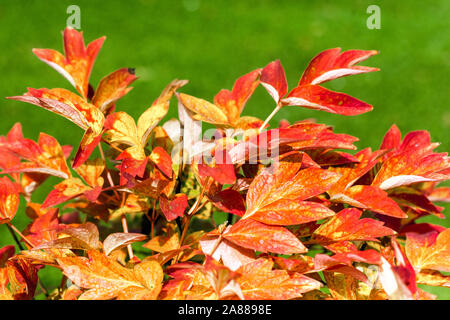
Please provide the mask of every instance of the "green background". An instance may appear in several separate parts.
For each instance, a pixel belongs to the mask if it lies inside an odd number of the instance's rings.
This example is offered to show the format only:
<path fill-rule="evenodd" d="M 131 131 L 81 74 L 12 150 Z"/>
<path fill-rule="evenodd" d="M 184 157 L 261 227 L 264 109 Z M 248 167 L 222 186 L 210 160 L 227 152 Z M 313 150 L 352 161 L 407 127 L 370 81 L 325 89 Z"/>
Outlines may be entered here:
<path fill-rule="evenodd" d="M 190 83 L 182 91 L 211 101 L 220 88 L 231 88 L 237 77 L 279 58 L 285 69 L 290 88 L 294 87 L 310 59 L 322 50 L 338 46 L 344 49 L 375 49 L 381 52 L 362 64 L 381 68 L 380 72 L 349 77 L 333 81 L 325 86 L 333 90 L 345 92 L 373 105 L 374 111 L 355 117 L 347 117 L 295 107 L 282 109 L 271 122 L 274 126 L 283 118 L 293 121 L 309 118 L 334 126 L 336 132 L 359 136 L 358 148 L 378 147 L 384 134 L 394 122 L 404 134 L 409 131 L 427 129 L 434 140 L 442 143 L 438 150 L 442 152 L 450 150 L 449 76 L 450 57 L 449 18 L 450 4 L 449 0 L 421 1 L 417 0 L 399 1 L 297 1 L 225 1 L 188 0 L 180 1 L 24 1 L 3 0 L 0 4 L 0 72 L 0 97 L 23 94 L 27 87 L 62 87 L 71 89 L 69 83 L 32 54 L 31 48 L 51 48 L 62 51 L 62 32 L 69 16 L 65 11 L 70 4 L 77 4 L 81 9 L 81 26 L 87 43 L 103 35 L 108 36 L 92 72 L 91 81 L 95 86 L 102 77 L 121 67 L 135 67 L 140 79 L 133 84 L 135 88 L 118 103 L 118 109 L 126 111 L 136 118 L 146 109 L 173 78 L 189 79 Z M 69 121 L 34 106 L 19 102 L 2 100 L 0 104 L 0 133 L 5 135 L 15 122 L 21 121 L 26 138 L 37 139 L 39 132 L 43 131 L 57 138 L 61 144 L 71 144 L 77 147 L 83 132 Z M 264 119 L 272 110 L 273 102 L 263 88 L 259 87 L 245 109 L 243 115 L 252 115 Z M 367 6 L 377 4 L 381 10 L 381 29 L 367 29 L 366 22 L 368 17 Z M 51 179 L 33 197 L 33 201 L 42 201 L 51 184 L 59 180 Z M 29 221 L 21 209 L 13 222 L 22 230 Z M 5 227 L 0 226 L 0 246 L 13 242 Z M 441 298 L 450 299 L 449 289 L 427 288 Z M 448 220 L 430 219 L 435 223 L 450 226 Z M 48 284 L 56 278 L 47 273 L 43 280 Z M 169 116 L 176 116 L 176 107 L 173 103 Z"/>

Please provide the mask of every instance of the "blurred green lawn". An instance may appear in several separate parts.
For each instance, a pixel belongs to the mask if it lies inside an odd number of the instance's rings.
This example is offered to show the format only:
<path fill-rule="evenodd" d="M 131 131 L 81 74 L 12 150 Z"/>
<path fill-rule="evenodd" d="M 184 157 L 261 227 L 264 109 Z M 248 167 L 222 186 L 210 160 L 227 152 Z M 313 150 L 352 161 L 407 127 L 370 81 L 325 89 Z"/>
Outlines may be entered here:
<path fill-rule="evenodd" d="M 429 129 L 433 141 L 443 142 L 438 151 L 450 151 L 449 69 L 450 65 L 449 11 L 450 2 L 446 0 L 424 1 L 414 0 L 398 1 L 297 1 L 217 1 L 195 0 L 171 1 L 142 0 L 138 1 L 23 1 L 3 0 L 0 4 L 0 46 L 2 50 L 0 57 L 0 97 L 22 94 L 29 87 L 63 87 L 71 89 L 67 81 L 31 54 L 31 48 L 51 48 L 62 51 L 62 31 L 66 24 L 68 6 L 75 3 L 81 7 L 81 26 L 87 42 L 104 35 L 108 37 L 99 55 L 90 80 L 95 85 L 105 75 L 121 67 L 136 67 L 139 78 L 132 92 L 119 102 L 118 109 L 127 111 L 136 118 L 146 109 L 173 78 L 189 79 L 190 83 L 182 91 L 210 100 L 222 88 L 231 88 L 236 78 L 277 58 L 281 59 L 291 88 L 295 85 L 308 62 L 315 54 L 327 48 L 340 47 L 344 49 L 376 49 L 381 53 L 362 64 L 381 68 L 380 72 L 335 80 L 328 85 L 330 89 L 345 92 L 373 105 L 374 111 L 357 117 L 346 117 L 294 107 L 282 109 L 271 123 L 275 124 L 283 118 L 293 121 L 311 117 L 334 126 L 336 132 L 352 134 L 360 138 L 359 148 L 370 147 L 377 148 L 384 134 L 394 122 L 404 134 L 412 130 Z M 5 134 L 15 122 L 20 121 L 26 137 L 34 139 L 43 131 L 57 138 L 61 144 L 78 145 L 83 132 L 69 121 L 28 104 L 4 100 L 1 103 L 0 133 Z M 263 119 L 271 112 L 274 103 L 261 86 L 245 108 L 244 114 L 257 116 Z M 370 30 L 366 27 L 367 7 L 375 3 L 381 7 L 381 30 Z M 51 184 L 58 179 L 50 179 L 40 191 L 34 195 L 33 201 L 42 201 Z M 22 207 L 13 222 L 22 230 L 28 222 Z M 0 247 L 13 242 L 4 227 L 0 226 Z M 439 294 L 440 299 L 450 299 L 449 289 L 429 288 L 431 292 Z M 44 283 L 57 281 L 52 272 L 46 272 Z M 450 226 L 449 220 L 430 219 L 435 223 Z M 172 106 L 170 116 L 176 116 L 176 109 Z"/>

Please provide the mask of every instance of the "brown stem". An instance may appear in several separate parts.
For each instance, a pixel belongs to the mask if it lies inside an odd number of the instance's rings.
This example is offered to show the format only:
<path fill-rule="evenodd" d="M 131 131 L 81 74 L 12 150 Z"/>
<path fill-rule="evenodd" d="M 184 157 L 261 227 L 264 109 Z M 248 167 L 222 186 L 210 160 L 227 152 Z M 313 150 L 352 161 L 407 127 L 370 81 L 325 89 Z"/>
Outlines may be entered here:
<path fill-rule="evenodd" d="M 10 223 L 12 222 L 7 222 L 7 225 L 13 230 L 22 238 L 24 242 L 30 246 L 32 248 L 34 248 L 34 245 L 19 231 L 15 226 Z"/>
<path fill-rule="evenodd" d="M 217 241 L 214 246 L 210 254 L 208 255 L 212 256 L 213 256 L 213 255 L 218 247 L 223 238 L 222 233 L 217 240 Z"/>
<path fill-rule="evenodd" d="M 114 182 L 113 182 L 111 174 L 107 166 L 106 160 L 104 154 L 103 149 L 101 145 L 101 143 L 98 144 L 98 145 L 101 157 L 105 164 L 105 169 L 108 181 L 111 187 L 115 187 Z M 112 189 L 118 200 L 120 197 L 116 190 L 114 189 Z"/>
<path fill-rule="evenodd" d="M 126 233 L 128 233 L 128 228 L 126 216 L 127 215 L 123 214 L 121 219 L 123 230 Z M 129 258 L 133 260 L 134 256 L 131 244 L 130 243 L 127 247 Z M 122 208 L 125 204 L 126 197 L 125 196 L 125 192 L 122 193 L 122 199 L 121 206 Z"/>
<path fill-rule="evenodd" d="M 109 142 L 102 138 L 101 141 L 107 144 L 112 148 L 120 152 L 121 153 L 125 150 L 123 150 L 115 146 Z"/>

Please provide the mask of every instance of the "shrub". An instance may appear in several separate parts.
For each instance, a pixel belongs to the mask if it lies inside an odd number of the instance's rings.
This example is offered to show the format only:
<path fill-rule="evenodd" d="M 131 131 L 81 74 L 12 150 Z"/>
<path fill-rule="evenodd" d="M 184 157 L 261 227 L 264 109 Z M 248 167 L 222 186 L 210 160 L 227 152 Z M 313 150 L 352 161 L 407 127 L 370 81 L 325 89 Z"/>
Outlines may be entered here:
<path fill-rule="evenodd" d="M 122 68 L 103 78 L 95 90 L 89 82 L 90 72 L 105 38 L 99 38 L 85 47 L 82 34 L 68 27 L 64 32 L 64 55 L 51 49 L 34 49 L 34 54 L 69 80 L 79 94 L 63 89 L 28 89 L 27 94 L 8 98 L 33 104 L 65 117 L 83 129 L 84 135 L 71 162 L 72 146 L 61 146 L 55 138 L 41 132 L 37 142 L 24 137 L 19 122 L 0 141 L 0 198 L 0 220 L 16 237 L 20 253 L 11 245 L 0 249 L 0 299 L 33 299 L 44 288 L 37 275 L 40 268 L 55 268 L 61 271 L 61 286 L 47 291 L 48 299 L 418 299 L 435 299 L 434 295 L 421 290 L 417 285 L 450 286 L 450 230 L 440 226 L 416 221 L 427 215 L 443 217 L 442 208 L 432 202 L 450 200 L 450 188 L 436 185 L 450 177 L 450 163 L 446 153 L 432 152 L 437 146 L 426 131 L 410 132 L 403 137 L 395 125 L 386 133 L 379 150 L 364 149 L 354 154 L 338 150 L 355 150 L 356 137 L 334 133 L 331 127 L 307 119 L 291 124 L 283 120 L 277 129 L 268 129 L 268 122 L 279 109 L 299 106 L 349 116 L 371 111 L 372 106 L 346 94 L 330 91 L 319 84 L 341 77 L 379 70 L 356 64 L 374 55 L 376 51 L 328 49 L 312 59 L 295 88 L 289 91 L 283 68 L 278 60 L 238 78 L 231 91 L 223 89 L 215 97 L 213 103 L 179 92 L 188 81 L 173 80 L 137 121 L 125 112 L 116 110 L 116 102 L 131 90 L 130 84 L 137 79 L 133 69 Z M 241 114 L 247 101 L 260 83 L 275 100 L 275 108 L 265 121 Z M 32 202 L 33 193 L 50 176 L 61 178 L 42 204 Z M 12 224 L 21 196 L 26 200 L 25 214 L 33 220 L 22 233 Z M 160 123 L 168 112 L 171 99 L 177 99 L 179 118 Z M 213 123 L 215 130 L 202 138 L 201 122 Z M 100 158 L 94 158 L 93 151 L 98 147 Z"/>

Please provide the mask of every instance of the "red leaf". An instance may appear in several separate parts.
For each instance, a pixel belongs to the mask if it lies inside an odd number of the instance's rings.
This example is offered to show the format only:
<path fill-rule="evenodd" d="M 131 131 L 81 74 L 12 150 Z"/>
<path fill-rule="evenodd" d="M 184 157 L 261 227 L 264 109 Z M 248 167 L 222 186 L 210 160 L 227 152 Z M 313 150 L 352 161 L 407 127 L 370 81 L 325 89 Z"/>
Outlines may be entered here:
<path fill-rule="evenodd" d="M 372 106 L 346 94 L 332 91 L 317 85 L 305 85 L 294 88 L 281 102 L 285 105 L 291 105 L 305 107 L 311 109 L 319 110 L 342 115 L 357 115 L 373 110 Z"/>
<path fill-rule="evenodd" d="M 164 215 L 168 221 L 172 221 L 178 217 L 182 217 L 188 205 L 188 197 L 184 194 L 176 194 L 173 199 L 167 199 L 166 195 L 161 195 L 159 199 L 161 209 Z"/>
<path fill-rule="evenodd" d="M 361 66 L 354 66 L 354 64 L 358 63 L 378 53 L 376 50 L 350 50 L 340 53 L 341 48 L 335 48 L 333 49 L 329 49 L 322 52 L 312 59 L 302 76 L 299 82 L 299 86 L 304 85 L 311 84 L 315 85 L 338 78 L 351 75 L 370 72 L 379 70 L 378 68 L 374 68 Z"/>
<path fill-rule="evenodd" d="M 198 163 L 198 172 L 200 176 L 207 177 L 212 177 L 213 179 L 221 184 L 232 184 L 236 181 L 236 177 L 234 169 L 234 165 L 232 163 L 230 155 L 224 150 L 216 150 L 215 158 L 215 163 L 214 168 L 202 163 Z"/>
<path fill-rule="evenodd" d="M 259 80 L 258 79 L 261 73 L 261 69 L 257 69 L 239 78 L 235 83 L 233 87 L 232 92 L 226 89 L 222 89 L 214 98 L 214 104 L 227 111 L 226 115 L 229 120 L 231 124 L 236 124 L 237 120 L 238 121 L 246 103 L 253 93 L 256 88 L 259 84 Z"/>
<path fill-rule="evenodd" d="M 149 158 L 156 166 L 160 171 L 170 179 L 172 179 L 172 161 L 171 157 L 163 148 L 159 147 L 155 147 L 152 151 L 149 157 Z"/>
<path fill-rule="evenodd" d="M 209 196 L 210 200 L 216 207 L 225 212 L 231 213 L 237 215 L 241 217 L 245 214 L 245 202 L 241 194 L 237 191 L 230 188 L 220 191 L 213 195 Z"/>
<path fill-rule="evenodd" d="M 287 82 L 284 70 L 279 60 L 275 60 L 267 65 L 262 71 L 261 77 L 260 79 L 261 83 L 266 89 L 275 101 L 277 103 L 286 95 L 288 88 Z"/>

